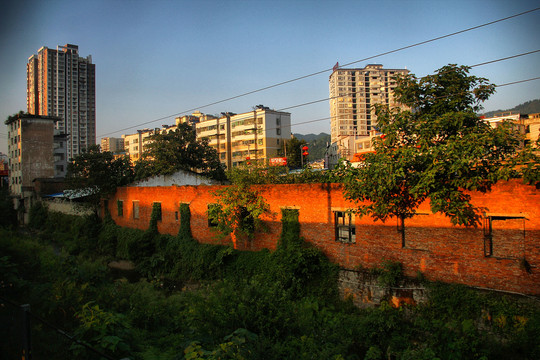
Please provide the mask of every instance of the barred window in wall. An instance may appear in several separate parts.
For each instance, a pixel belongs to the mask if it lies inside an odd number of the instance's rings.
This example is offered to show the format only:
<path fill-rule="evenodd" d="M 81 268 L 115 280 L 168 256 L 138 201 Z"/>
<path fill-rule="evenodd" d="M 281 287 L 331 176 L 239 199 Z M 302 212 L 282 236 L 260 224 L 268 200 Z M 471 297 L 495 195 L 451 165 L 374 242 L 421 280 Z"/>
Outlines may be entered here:
<path fill-rule="evenodd" d="M 512 259 L 518 259 L 524 257 L 525 251 L 525 245 L 526 231 L 525 226 L 526 220 L 526 216 L 522 214 L 487 214 L 483 221 L 484 239 L 484 256 L 489 257 Z"/>
<path fill-rule="evenodd" d="M 345 211 L 335 211 L 334 214 L 335 236 L 336 241 L 347 243 L 356 243 L 356 230 L 354 222 L 354 216 L 351 212 Z"/>
<path fill-rule="evenodd" d="M 139 219 L 139 201 L 134 201 L 132 202 L 133 210 L 133 218 L 135 219 Z"/>

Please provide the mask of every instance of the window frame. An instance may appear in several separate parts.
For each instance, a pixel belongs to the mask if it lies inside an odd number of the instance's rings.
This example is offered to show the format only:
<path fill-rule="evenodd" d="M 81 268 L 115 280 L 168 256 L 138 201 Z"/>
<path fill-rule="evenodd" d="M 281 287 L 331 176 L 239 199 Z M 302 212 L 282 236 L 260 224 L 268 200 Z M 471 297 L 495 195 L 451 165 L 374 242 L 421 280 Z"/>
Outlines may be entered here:
<path fill-rule="evenodd" d="M 356 232 L 355 217 L 353 212 L 348 210 L 334 210 L 334 223 L 335 241 L 348 244 L 356 244 Z M 344 230 L 347 236 L 342 236 Z"/>
<path fill-rule="evenodd" d="M 140 217 L 140 209 L 139 200 L 133 200 L 132 203 L 132 215 L 133 219 L 139 219 Z"/>

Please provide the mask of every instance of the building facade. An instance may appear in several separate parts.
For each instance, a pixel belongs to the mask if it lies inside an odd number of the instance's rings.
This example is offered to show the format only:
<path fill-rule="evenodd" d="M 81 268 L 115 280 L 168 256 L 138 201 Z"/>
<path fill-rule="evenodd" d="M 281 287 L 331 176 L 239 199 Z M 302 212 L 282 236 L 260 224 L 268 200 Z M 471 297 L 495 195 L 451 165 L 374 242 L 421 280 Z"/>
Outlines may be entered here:
<path fill-rule="evenodd" d="M 202 120 L 195 125 L 198 138 L 208 140 L 210 146 L 217 150 L 221 162 L 228 170 L 243 163 L 267 164 L 271 158 L 277 157 L 285 142 L 291 139 L 291 113 L 272 110 L 267 107 L 259 105 L 252 111 L 240 114 L 224 113 L 222 117 Z"/>
<path fill-rule="evenodd" d="M 101 139 L 101 151 L 106 152 L 111 152 L 114 154 L 123 153 L 124 151 L 124 138 L 105 137 Z"/>
<path fill-rule="evenodd" d="M 84 149 L 96 143 L 96 125 L 95 66 L 90 55 L 85 58 L 79 56 L 78 45 L 67 44 L 63 46 L 58 46 L 56 50 L 43 47 L 39 49 L 37 55 L 33 55 L 28 59 L 27 68 L 27 113 L 38 115 L 59 117 L 59 121 L 55 125 L 60 132 L 69 136 L 66 145 L 66 151 L 68 158 L 72 158 L 80 153 Z"/>
<path fill-rule="evenodd" d="M 397 85 L 394 77 L 408 75 L 409 69 L 385 69 L 379 64 L 370 64 L 363 68 L 346 69 L 336 67 L 329 78 L 330 107 L 331 123 L 331 142 L 337 144 L 339 156 L 350 160 L 356 151 L 355 146 L 358 139 L 363 137 L 368 138 L 372 130 L 376 130 L 377 119 L 372 106 L 376 104 L 385 104 L 391 107 L 399 106 L 394 97 L 393 91 Z"/>
<path fill-rule="evenodd" d="M 285 142 L 291 138 L 291 120 L 290 113 L 276 111 L 260 105 L 255 110 L 241 114 L 223 113 L 221 117 L 217 117 L 198 112 L 188 115 L 176 118 L 176 124 L 170 126 L 164 125 L 160 128 L 139 130 L 136 134 L 122 135 L 125 151 L 133 163 L 138 161 L 142 156 L 149 137 L 155 134 L 173 131 L 182 123 L 187 123 L 194 128 L 198 140 L 206 139 L 211 147 L 217 151 L 220 161 L 226 169 L 230 169 L 246 162 L 253 163 L 267 164 L 270 159 L 278 156 Z"/>

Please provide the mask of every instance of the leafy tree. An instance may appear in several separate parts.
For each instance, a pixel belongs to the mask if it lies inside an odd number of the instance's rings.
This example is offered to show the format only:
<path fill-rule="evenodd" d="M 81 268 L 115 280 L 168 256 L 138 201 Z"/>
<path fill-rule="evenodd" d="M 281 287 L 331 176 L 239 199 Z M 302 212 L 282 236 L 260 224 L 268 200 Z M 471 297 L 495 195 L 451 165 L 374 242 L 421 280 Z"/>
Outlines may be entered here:
<path fill-rule="evenodd" d="M 100 145 L 93 145 L 74 158 L 72 162 L 68 164 L 67 174 L 66 179 L 70 187 L 82 194 L 91 193 L 91 199 L 94 204 L 98 204 L 101 197 L 105 196 L 114 192 L 118 186 L 122 186 L 130 183 L 133 179 L 133 168 L 127 157 L 115 158 L 111 152 L 100 152 Z"/>
<path fill-rule="evenodd" d="M 301 158 L 301 154 L 302 152 L 300 148 L 306 144 L 306 140 L 300 140 L 294 136 L 286 142 L 285 147 L 286 145 L 287 164 L 289 168 L 294 169 L 300 168 L 302 163 Z"/>
<path fill-rule="evenodd" d="M 0 212 L 2 215 L 0 218 L 0 227 L 8 228 L 17 226 L 17 213 L 14 208 L 12 199 L 10 198 L 9 189 L 6 185 L 0 188 Z"/>
<path fill-rule="evenodd" d="M 468 75 L 469 68 L 465 66 L 447 65 L 430 75 L 419 79 L 412 75 L 399 78 L 395 93 L 398 101 L 407 106 L 407 110 L 380 105 L 375 105 L 379 129 L 384 135 L 374 141 L 375 153 L 367 154 L 363 167 L 347 170 L 344 179 L 345 193 L 348 198 L 359 202 L 368 201 L 359 205 L 360 215 L 369 214 L 382 221 L 394 216 L 404 219 L 413 215 L 416 209 L 422 202 L 429 200 L 433 212 L 440 212 L 450 217 L 452 223 L 469 226 L 479 224 L 480 215 L 465 190 L 486 192 L 498 180 L 511 174 L 504 161 L 515 155 L 519 144 L 518 136 L 508 123 L 493 129 L 478 117 L 477 113 L 481 108 L 480 103 L 486 100 L 495 90 L 494 85 L 488 83 L 487 79 Z"/>
<path fill-rule="evenodd" d="M 257 190 L 253 189 L 248 185 L 243 184 L 239 185 L 232 185 L 213 192 L 217 199 L 217 203 L 210 207 L 208 213 L 209 217 L 217 226 L 218 230 L 222 232 L 225 236 L 231 234 L 233 245 L 236 248 L 238 236 L 243 236 L 251 239 L 257 229 L 261 228 L 262 222 L 259 216 L 270 212 L 269 207 Z"/>
<path fill-rule="evenodd" d="M 179 124 L 177 130 L 166 133 L 157 133 L 148 138 L 142 158 L 137 163 L 135 167 L 136 177 L 139 179 L 157 175 L 169 175 L 174 173 L 179 170 L 193 171 L 200 174 L 217 180 L 221 180 L 225 179 L 225 173 L 223 167 L 220 162 L 217 151 L 208 145 L 207 139 L 197 140 L 196 135 L 192 127 L 187 124 Z"/>

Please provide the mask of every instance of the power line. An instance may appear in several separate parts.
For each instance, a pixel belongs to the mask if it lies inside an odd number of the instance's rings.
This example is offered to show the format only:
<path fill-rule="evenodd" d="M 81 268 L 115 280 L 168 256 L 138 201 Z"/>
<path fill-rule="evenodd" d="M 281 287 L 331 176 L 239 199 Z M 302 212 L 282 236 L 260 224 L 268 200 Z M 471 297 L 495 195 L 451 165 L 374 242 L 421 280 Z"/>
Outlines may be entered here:
<path fill-rule="evenodd" d="M 146 125 L 173 117 L 218 104 L 266 90 L 294 82 L 318 75 L 333 70 L 333 68 L 328 68 L 323 70 L 288 80 L 264 87 L 250 91 L 241 94 L 200 106 L 177 113 L 162 117 L 139 124 L 104 134 L 98 137 L 101 137 L 119 132 Z M 341 66 L 346 66 L 369 60 L 375 58 L 394 53 L 443 39 L 474 30 L 500 22 L 504 21 L 533 12 L 540 10 L 540 7 L 516 14 L 496 20 L 445 35 L 437 37 L 396 49 L 344 64 Z"/>
<path fill-rule="evenodd" d="M 517 84 L 536 80 L 540 80 L 540 76 L 536 77 L 517 81 L 502 84 L 498 85 L 496 84 L 493 86 L 498 87 L 502 87 Z M 324 120 L 331 120 L 331 116 L 326 118 L 317 119 L 313 120 L 309 120 L 302 122 L 294 124 L 291 124 L 291 127 L 304 124 L 321 121 Z M 460 93 L 454 94 L 450 94 L 438 97 L 432 98 L 434 99 L 438 99 L 467 92 L 469 92 L 470 91 L 465 91 Z M 323 101 L 342 96 L 335 96 L 337 97 L 326 98 L 328 99 L 317 100 L 317 102 Z M 310 102 L 311 103 L 299 104 L 301 105 L 296 105 L 293 107 L 297 107 L 307 105 L 312 103 L 314 102 Z M 267 129 L 262 129 L 265 130 L 273 130 L 278 128 L 269 128 Z M 341 95 L 344 96 L 348 96 L 346 95 Z"/>
<path fill-rule="evenodd" d="M 350 93 L 321 99 L 304 103 L 299 104 L 283 108 L 276 111 L 281 111 L 304 106 L 310 105 L 321 102 L 345 96 L 349 96 L 353 94 L 359 94 L 359 91 L 354 93 Z M 481 66 L 497 62 L 515 58 L 535 53 L 540 52 L 540 48 L 539 50 L 530 51 L 528 52 L 519 54 L 498 59 L 489 61 L 468 66 L 470 68 Z M 525 80 L 526 81 L 530 81 L 536 79 L 536 78 Z M 499 85 L 500 87 L 505 85 Z M 440 74 L 443 72 L 439 73 Z"/>
<path fill-rule="evenodd" d="M 471 68 L 475 67 L 489 64 L 494 63 L 500 61 L 511 59 L 526 55 L 532 54 L 538 52 L 540 52 L 540 48 L 539 50 L 536 50 L 524 53 L 511 56 L 499 59 L 481 63 L 469 66 Z"/>
<path fill-rule="evenodd" d="M 494 86 L 498 87 L 502 87 L 515 84 L 522 83 L 526 82 L 540 79 L 540 77 L 534 77 L 536 78 L 531 78 L 523 80 L 513 82 L 497 85 Z"/>

